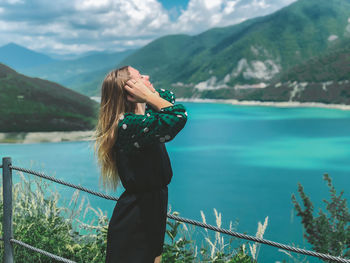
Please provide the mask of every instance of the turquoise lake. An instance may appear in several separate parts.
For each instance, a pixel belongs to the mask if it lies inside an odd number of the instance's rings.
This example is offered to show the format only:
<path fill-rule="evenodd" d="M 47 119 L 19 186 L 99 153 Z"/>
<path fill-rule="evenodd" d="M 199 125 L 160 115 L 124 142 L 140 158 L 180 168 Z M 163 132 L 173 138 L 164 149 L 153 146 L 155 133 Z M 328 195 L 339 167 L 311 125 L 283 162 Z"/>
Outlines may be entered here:
<path fill-rule="evenodd" d="M 178 211 L 180 216 L 201 221 L 200 211 L 203 211 L 209 224 L 215 225 L 214 207 L 222 216 L 222 228 L 229 228 L 229 223 L 239 220 L 235 231 L 255 236 L 259 220 L 262 224 L 266 216 L 270 218 L 263 238 L 308 249 L 312 247 L 303 239 L 301 219 L 297 217 L 291 201 L 291 194 L 297 194 L 297 184 L 301 183 L 314 204 L 316 213 L 320 208 L 325 209 L 322 199 L 329 199 L 328 187 L 323 179 L 324 172 L 329 174 L 338 192 L 345 190 L 344 196 L 349 200 L 350 192 L 350 111 L 316 108 L 285 108 L 254 106 L 243 106 L 213 103 L 201 103 L 183 102 L 187 109 L 188 119 L 186 126 L 173 141 L 165 143 L 171 160 L 174 175 L 169 186 L 169 206 L 172 211 Z M 22 144 L 0 144 L 0 155 L 12 157 L 14 165 L 41 171 L 72 183 L 83 185 L 99 192 L 98 183 L 99 172 L 94 158 L 92 145 L 88 142 L 63 142 L 60 143 Z M 276 248 L 261 245 L 257 262 L 275 262 L 290 259 Z M 100 207 L 110 217 L 116 202 L 98 198 L 81 192 L 80 196 L 87 195 L 93 208 Z M 75 190 L 56 185 L 62 196 L 69 200 Z M 124 190 L 120 188 L 117 193 L 107 193 L 117 196 Z M 306 258 L 312 262 L 322 262 L 311 257 Z M 293 254 L 293 256 L 302 260 L 305 256 Z M 18 179 L 18 175 L 14 174 L 14 182 Z"/>

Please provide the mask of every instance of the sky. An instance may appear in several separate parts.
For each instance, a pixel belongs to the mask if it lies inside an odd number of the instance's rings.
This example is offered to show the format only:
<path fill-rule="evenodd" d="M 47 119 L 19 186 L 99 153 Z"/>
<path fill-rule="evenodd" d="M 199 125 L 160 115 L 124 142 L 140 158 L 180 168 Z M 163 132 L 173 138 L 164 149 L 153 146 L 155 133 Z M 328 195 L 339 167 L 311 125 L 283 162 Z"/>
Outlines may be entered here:
<path fill-rule="evenodd" d="M 80 54 L 87 52 L 102 51 L 113 52 L 139 48 L 162 36 L 172 34 L 182 34 L 195 35 L 214 27 L 222 27 L 239 23 L 251 18 L 262 16 L 272 13 L 290 4 L 297 0 L 57 0 L 53 1 L 43 0 L 0 0 L 0 46 L 12 42 L 42 53 L 59 55 Z"/>

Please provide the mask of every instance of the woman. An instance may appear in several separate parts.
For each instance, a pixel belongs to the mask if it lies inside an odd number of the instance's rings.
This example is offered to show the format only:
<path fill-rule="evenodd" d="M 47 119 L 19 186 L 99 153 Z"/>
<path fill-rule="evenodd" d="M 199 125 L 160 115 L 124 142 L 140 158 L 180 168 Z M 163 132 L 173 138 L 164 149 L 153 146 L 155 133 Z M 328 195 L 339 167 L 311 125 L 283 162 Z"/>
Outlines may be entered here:
<path fill-rule="evenodd" d="M 149 80 L 149 76 L 141 75 L 139 71 L 129 66 L 125 66 L 109 73 L 103 81 L 101 93 L 101 101 L 99 119 L 96 130 L 96 140 L 95 149 L 101 169 L 101 176 L 104 188 L 116 189 L 120 180 L 125 189 L 116 204 L 108 226 L 107 241 L 106 263 L 160 263 L 166 226 L 168 195 L 168 186 L 172 177 L 172 168 L 165 144 L 173 139 L 185 126 L 187 119 L 187 113 L 185 107 L 181 104 L 175 104 L 175 95 L 170 91 L 162 89 L 154 89 Z"/>

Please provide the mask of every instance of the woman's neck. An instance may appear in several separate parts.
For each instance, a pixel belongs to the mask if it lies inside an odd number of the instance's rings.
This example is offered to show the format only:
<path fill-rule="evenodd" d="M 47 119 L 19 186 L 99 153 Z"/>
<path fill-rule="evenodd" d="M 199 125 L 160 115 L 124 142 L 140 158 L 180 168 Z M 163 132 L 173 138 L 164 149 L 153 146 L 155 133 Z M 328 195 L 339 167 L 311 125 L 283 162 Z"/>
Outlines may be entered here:
<path fill-rule="evenodd" d="M 145 113 L 145 109 L 146 103 L 136 103 L 135 112 L 135 114 L 144 115 Z"/>

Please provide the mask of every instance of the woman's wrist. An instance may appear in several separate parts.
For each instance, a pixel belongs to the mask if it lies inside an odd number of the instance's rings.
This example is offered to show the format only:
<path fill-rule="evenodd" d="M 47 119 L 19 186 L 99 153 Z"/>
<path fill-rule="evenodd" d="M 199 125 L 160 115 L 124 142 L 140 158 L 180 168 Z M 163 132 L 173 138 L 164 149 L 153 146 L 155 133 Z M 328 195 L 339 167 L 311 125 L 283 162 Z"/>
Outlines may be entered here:
<path fill-rule="evenodd" d="M 162 108 L 170 106 L 174 105 L 173 104 L 159 96 L 159 95 L 158 91 L 157 93 L 153 93 L 149 94 L 146 98 L 146 103 L 150 105 L 155 109 L 158 111 Z"/>

